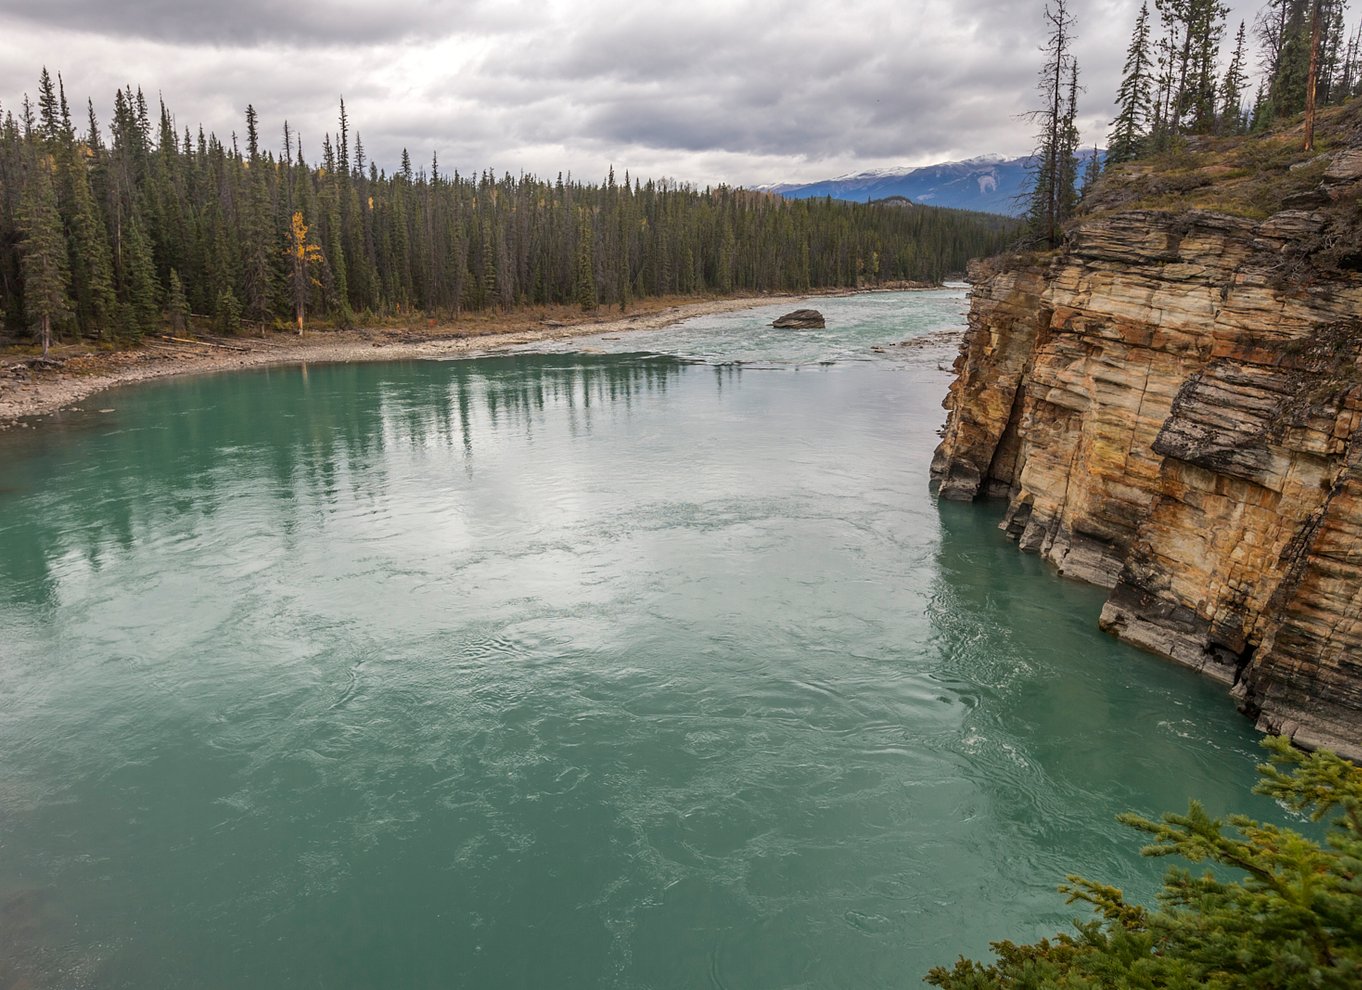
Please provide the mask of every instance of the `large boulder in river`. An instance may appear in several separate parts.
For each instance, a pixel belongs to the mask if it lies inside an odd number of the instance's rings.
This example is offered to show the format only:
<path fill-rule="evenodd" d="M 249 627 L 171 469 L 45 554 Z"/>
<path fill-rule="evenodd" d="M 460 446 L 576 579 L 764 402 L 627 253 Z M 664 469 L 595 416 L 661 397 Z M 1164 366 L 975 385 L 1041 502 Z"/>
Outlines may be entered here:
<path fill-rule="evenodd" d="M 818 311 L 811 309 L 800 309 L 780 317 L 771 324 L 774 328 L 797 329 L 823 329 L 826 325 L 823 315 Z"/>

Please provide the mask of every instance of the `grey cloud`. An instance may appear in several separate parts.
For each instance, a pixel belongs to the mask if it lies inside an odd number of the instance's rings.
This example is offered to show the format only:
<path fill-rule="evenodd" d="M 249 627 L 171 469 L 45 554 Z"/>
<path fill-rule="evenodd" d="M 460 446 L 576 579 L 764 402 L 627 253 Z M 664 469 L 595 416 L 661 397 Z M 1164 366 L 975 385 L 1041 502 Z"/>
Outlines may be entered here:
<path fill-rule="evenodd" d="M 396 4 L 355 0 L 235 0 L 225 3 L 177 0 L 12 0 L 6 5 L 9 16 L 45 28 L 183 43 L 236 47 L 284 44 L 301 47 L 324 45 L 368 45 L 418 36 L 437 36 L 460 30 L 507 30 L 515 23 L 507 8 L 489 0 L 409 0 Z"/>
<path fill-rule="evenodd" d="M 975 64 L 945 47 L 916 49 L 884 45 L 882 39 L 856 25 L 830 27 L 799 22 L 763 25 L 759 31 L 720 31 L 694 21 L 675 26 L 669 17 L 649 18 L 639 15 L 586 30 L 557 44 L 547 59 L 525 48 L 518 60 L 500 67 L 511 78 L 537 77 L 546 86 L 564 87 L 568 100 L 590 106 L 586 119 L 588 133 L 623 143 L 696 152 L 726 148 L 757 154 L 829 158 L 847 154 L 908 156 L 926 135 L 932 145 L 949 144 L 949 131 L 975 131 L 975 120 L 955 120 L 944 126 L 923 126 L 924 121 L 949 117 L 952 95 L 967 96 L 979 76 L 996 76 L 998 62 Z M 1005 92 L 1029 85 L 1034 68 L 1014 63 L 1001 81 Z M 996 128 L 999 101 L 990 110 Z M 603 59 L 601 52 L 620 53 Z"/>
<path fill-rule="evenodd" d="M 67 90 L 78 104 L 90 92 L 104 116 L 113 86 L 128 82 L 164 92 L 181 125 L 203 122 L 226 139 L 251 101 L 272 147 L 286 117 L 316 159 L 324 132 L 336 130 L 336 100 L 342 94 L 371 157 L 391 170 L 404 146 L 418 163 L 438 152 L 444 169 L 603 175 L 606 166 L 709 183 L 813 179 L 872 165 L 915 164 L 988 152 L 1019 154 L 1029 150 L 1034 126 L 1020 117 L 1033 104 L 1043 38 L 1042 0 L 978 0 L 965 6 L 940 0 L 847 0 L 845 4 L 696 0 L 682 8 L 649 2 L 607 7 L 582 2 L 526 6 L 492 0 L 431 0 L 402 7 L 299 5 L 283 9 L 249 0 L 226 10 L 150 0 L 106 12 L 103 0 L 12 0 L 0 17 L 0 100 L 13 107 L 24 89 L 32 92 L 39 66 L 66 69 Z M 1078 0 L 1078 53 L 1086 92 L 1081 108 L 1084 142 L 1103 141 L 1137 0 Z"/>

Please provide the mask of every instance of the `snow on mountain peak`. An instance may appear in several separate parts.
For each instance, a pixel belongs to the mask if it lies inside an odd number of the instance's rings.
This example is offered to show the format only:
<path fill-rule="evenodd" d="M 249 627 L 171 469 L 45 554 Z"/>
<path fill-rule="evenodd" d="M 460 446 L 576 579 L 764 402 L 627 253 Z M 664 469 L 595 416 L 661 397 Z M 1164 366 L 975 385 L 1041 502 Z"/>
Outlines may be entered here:
<path fill-rule="evenodd" d="M 848 182 L 905 177 L 922 170 L 958 167 L 991 167 L 1010 163 L 1018 159 L 995 153 L 988 153 L 962 160 L 914 166 L 895 166 L 870 169 L 840 175 L 826 181 L 834 182 Z"/>
<path fill-rule="evenodd" d="M 1013 160 L 1003 155 L 994 153 L 988 153 L 964 160 L 955 164 L 974 165 L 995 165 L 1004 163 Z"/>

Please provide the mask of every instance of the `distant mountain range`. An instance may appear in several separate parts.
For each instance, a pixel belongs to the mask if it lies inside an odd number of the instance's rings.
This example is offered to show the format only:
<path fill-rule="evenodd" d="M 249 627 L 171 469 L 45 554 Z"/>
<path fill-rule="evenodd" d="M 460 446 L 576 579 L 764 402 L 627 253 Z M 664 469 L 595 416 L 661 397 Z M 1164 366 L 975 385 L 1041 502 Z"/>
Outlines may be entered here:
<path fill-rule="evenodd" d="M 904 196 L 916 204 L 998 213 L 1015 216 L 1025 211 L 1025 196 L 1031 188 L 1031 156 L 1007 159 L 997 155 L 984 155 L 966 160 L 918 167 L 877 169 L 806 184 L 775 184 L 761 188 L 796 199 L 824 197 L 862 202 Z M 1092 151 L 1083 154 L 1084 167 Z"/>

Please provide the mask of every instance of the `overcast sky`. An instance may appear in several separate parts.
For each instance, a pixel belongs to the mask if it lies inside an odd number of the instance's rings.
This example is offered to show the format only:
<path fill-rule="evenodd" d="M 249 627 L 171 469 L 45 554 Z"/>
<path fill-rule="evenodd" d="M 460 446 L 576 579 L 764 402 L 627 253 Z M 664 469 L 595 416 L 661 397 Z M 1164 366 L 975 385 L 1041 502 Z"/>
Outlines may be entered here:
<path fill-rule="evenodd" d="M 406 0 L 399 4 L 306 0 L 5 0 L 0 9 L 0 105 L 16 111 L 24 93 L 34 94 L 41 66 L 60 74 L 80 123 L 88 96 L 107 126 L 115 87 L 141 86 L 153 104 L 162 93 L 180 128 L 202 125 L 224 137 L 244 130 L 243 111 L 250 102 L 260 115 L 263 142 L 281 148 L 284 119 L 302 135 L 309 160 L 319 157 L 323 132 L 335 131 L 337 100 L 343 94 L 352 126 L 380 166 L 392 170 L 405 146 L 419 165 L 438 153 L 442 170 L 531 172 L 550 178 L 560 170 L 596 181 L 612 163 L 618 173 L 709 183 L 752 184 L 820 179 L 855 170 L 1029 151 L 1032 127 L 1018 116 L 1033 105 L 1044 34 L 1041 0 L 783 0 L 701 0 L 604 4 L 579 0 Z M 1139 0 L 1073 0 L 1077 23 L 1083 141 L 1105 143 L 1112 100 Z M 1231 20 L 1251 19 L 1261 0 L 1233 0 Z"/>

